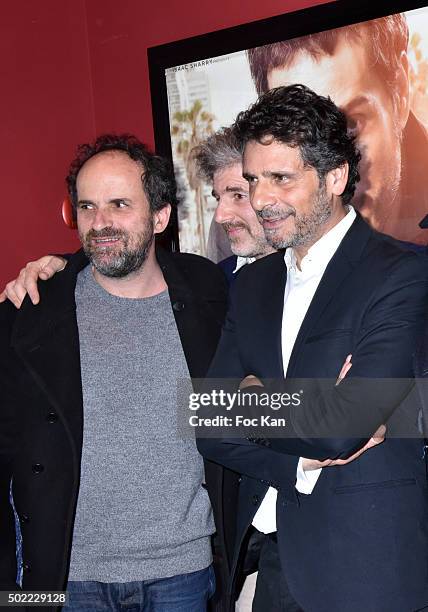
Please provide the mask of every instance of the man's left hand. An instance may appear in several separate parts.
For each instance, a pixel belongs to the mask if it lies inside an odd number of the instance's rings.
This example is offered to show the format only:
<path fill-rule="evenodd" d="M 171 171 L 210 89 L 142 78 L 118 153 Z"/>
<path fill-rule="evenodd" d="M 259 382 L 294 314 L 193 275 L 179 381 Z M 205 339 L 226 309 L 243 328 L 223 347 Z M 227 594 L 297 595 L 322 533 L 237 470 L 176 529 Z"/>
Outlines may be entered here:
<path fill-rule="evenodd" d="M 315 470 L 322 468 L 346 465 L 359 457 L 365 452 L 371 448 L 381 443 L 385 440 L 386 429 L 385 425 L 381 425 L 366 444 L 349 458 L 345 459 L 328 459 L 321 461 L 304 458 L 302 462 L 302 466 L 305 471 Z"/>

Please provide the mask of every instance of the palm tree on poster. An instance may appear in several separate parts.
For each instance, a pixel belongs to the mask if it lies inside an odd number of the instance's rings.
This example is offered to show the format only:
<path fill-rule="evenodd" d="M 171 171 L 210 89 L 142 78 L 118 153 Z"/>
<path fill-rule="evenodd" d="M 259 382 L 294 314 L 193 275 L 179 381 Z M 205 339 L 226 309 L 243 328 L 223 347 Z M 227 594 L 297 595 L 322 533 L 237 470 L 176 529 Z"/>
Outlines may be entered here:
<path fill-rule="evenodd" d="M 206 242 L 204 218 L 204 210 L 207 205 L 206 197 L 203 192 L 203 184 L 201 180 L 197 175 L 195 165 L 191 153 L 192 149 L 213 133 L 213 125 L 214 115 L 208 112 L 203 110 L 203 106 L 200 100 L 196 100 L 193 104 L 190 110 L 178 111 L 173 115 L 174 122 L 172 126 L 171 133 L 176 143 L 176 153 L 182 159 L 190 189 L 194 190 L 195 194 L 197 226 L 197 234 L 199 237 L 199 251 L 201 255 L 206 255 Z"/>

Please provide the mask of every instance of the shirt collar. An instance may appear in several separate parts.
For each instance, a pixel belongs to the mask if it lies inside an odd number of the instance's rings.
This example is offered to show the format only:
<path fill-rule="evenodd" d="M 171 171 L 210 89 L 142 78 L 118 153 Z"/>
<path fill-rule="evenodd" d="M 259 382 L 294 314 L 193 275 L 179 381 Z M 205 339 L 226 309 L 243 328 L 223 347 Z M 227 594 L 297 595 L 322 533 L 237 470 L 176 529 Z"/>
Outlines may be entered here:
<path fill-rule="evenodd" d="M 350 228 L 356 217 L 356 213 L 352 205 L 347 205 L 348 211 L 344 218 L 325 234 L 315 243 L 311 246 L 301 263 L 301 269 L 302 271 L 309 266 L 321 270 L 325 269 L 330 260 L 333 256 L 342 240 Z M 289 248 L 285 251 L 284 260 L 288 269 L 296 269 L 296 256 L 293 248 Z"/>
<path fill-rule="evenodd" d="M 233 270 L 233 274 L 237 273 L 243 266 L 253 263 L 256 259 L 255 257 L 245 257 L 237 256 L 237 260 L 235 269 Z"/>

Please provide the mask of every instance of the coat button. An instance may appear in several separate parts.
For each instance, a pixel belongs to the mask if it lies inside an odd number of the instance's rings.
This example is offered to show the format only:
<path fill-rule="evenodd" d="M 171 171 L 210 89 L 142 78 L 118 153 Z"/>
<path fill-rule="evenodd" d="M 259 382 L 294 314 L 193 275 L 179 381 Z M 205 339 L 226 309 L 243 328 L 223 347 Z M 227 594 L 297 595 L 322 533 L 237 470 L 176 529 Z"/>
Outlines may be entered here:
<path fill-rule="evenodd" d="M 33 473 L 38 474 L 39 474 L 44 471 L 44 467 L 42 464 L 38 463 L 37 463 L 33 465 L 32 468 Z"/>
<path fill-rule="evenodd" d="M 258 495 L 254 495 L 252 498 L 252 501 L 253 505 L 258 505 L 259 501 L 260 501 L 260 497 Z"/>
<path fill-rule="evenodd" d="M 24 562 L 22 568 L 23 566 L 23 571 L 28 573 L 29 572 L 31 571 L 31 568 L 29 563 L 28 562 Z"/>
<path fill-rule="evenodd" d="M 183 310 L 185 306 L 183 302 L 178 301 L 173 303 L 173 309 L 178 312 Z"/>
<path fill-rule="evenodd" d="M 29 520 L 29 516 L 25 514 L 21 514 L 19 517 L 21 523 L 28 523 L 30 519 Z"/>
<path fill-rule="evenodd" d="M 58 420 L 58 415 L 54 412 L 52 411 L 47 414 L 46 418 L 47 422 L 52 424 L 57 422 Z"/>

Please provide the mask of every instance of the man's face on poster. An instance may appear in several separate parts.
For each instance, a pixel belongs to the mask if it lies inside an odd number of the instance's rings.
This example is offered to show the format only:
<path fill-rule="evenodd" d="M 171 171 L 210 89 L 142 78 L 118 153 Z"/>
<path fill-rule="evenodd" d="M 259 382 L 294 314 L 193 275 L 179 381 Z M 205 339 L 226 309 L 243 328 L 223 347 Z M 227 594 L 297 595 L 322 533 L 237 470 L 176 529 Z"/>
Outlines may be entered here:
<path fill-rule="evenodd" d="M 365 47 L 371 41 L 366 41 L 364 34 L 360 40 L 350 40 L 344 36 L 340 38 L 332 55 L 321 55 L 316 58 L 304 51 L 297 54 L 292 63 L 286 66 L 272 69 L 268 76 L 269 88 L 296 83 L 303 83 L 321 95 L 328 96 L 347 114 L 350 129 L 356 134 L 358 145 L 362 155 L 362 160 L 359 167 L 361 176 L 353 203 L 371 223 L 374 228 L 382 227 L 392 207 L 399 188 L 401 172 L 401 136 L 408 118 L 409 109 L 408 102 L 409 96 L 407 70 L 407 57 L 403 54 L 402 62 L 396 82 L 395 93 L 371 63 Z"/>

